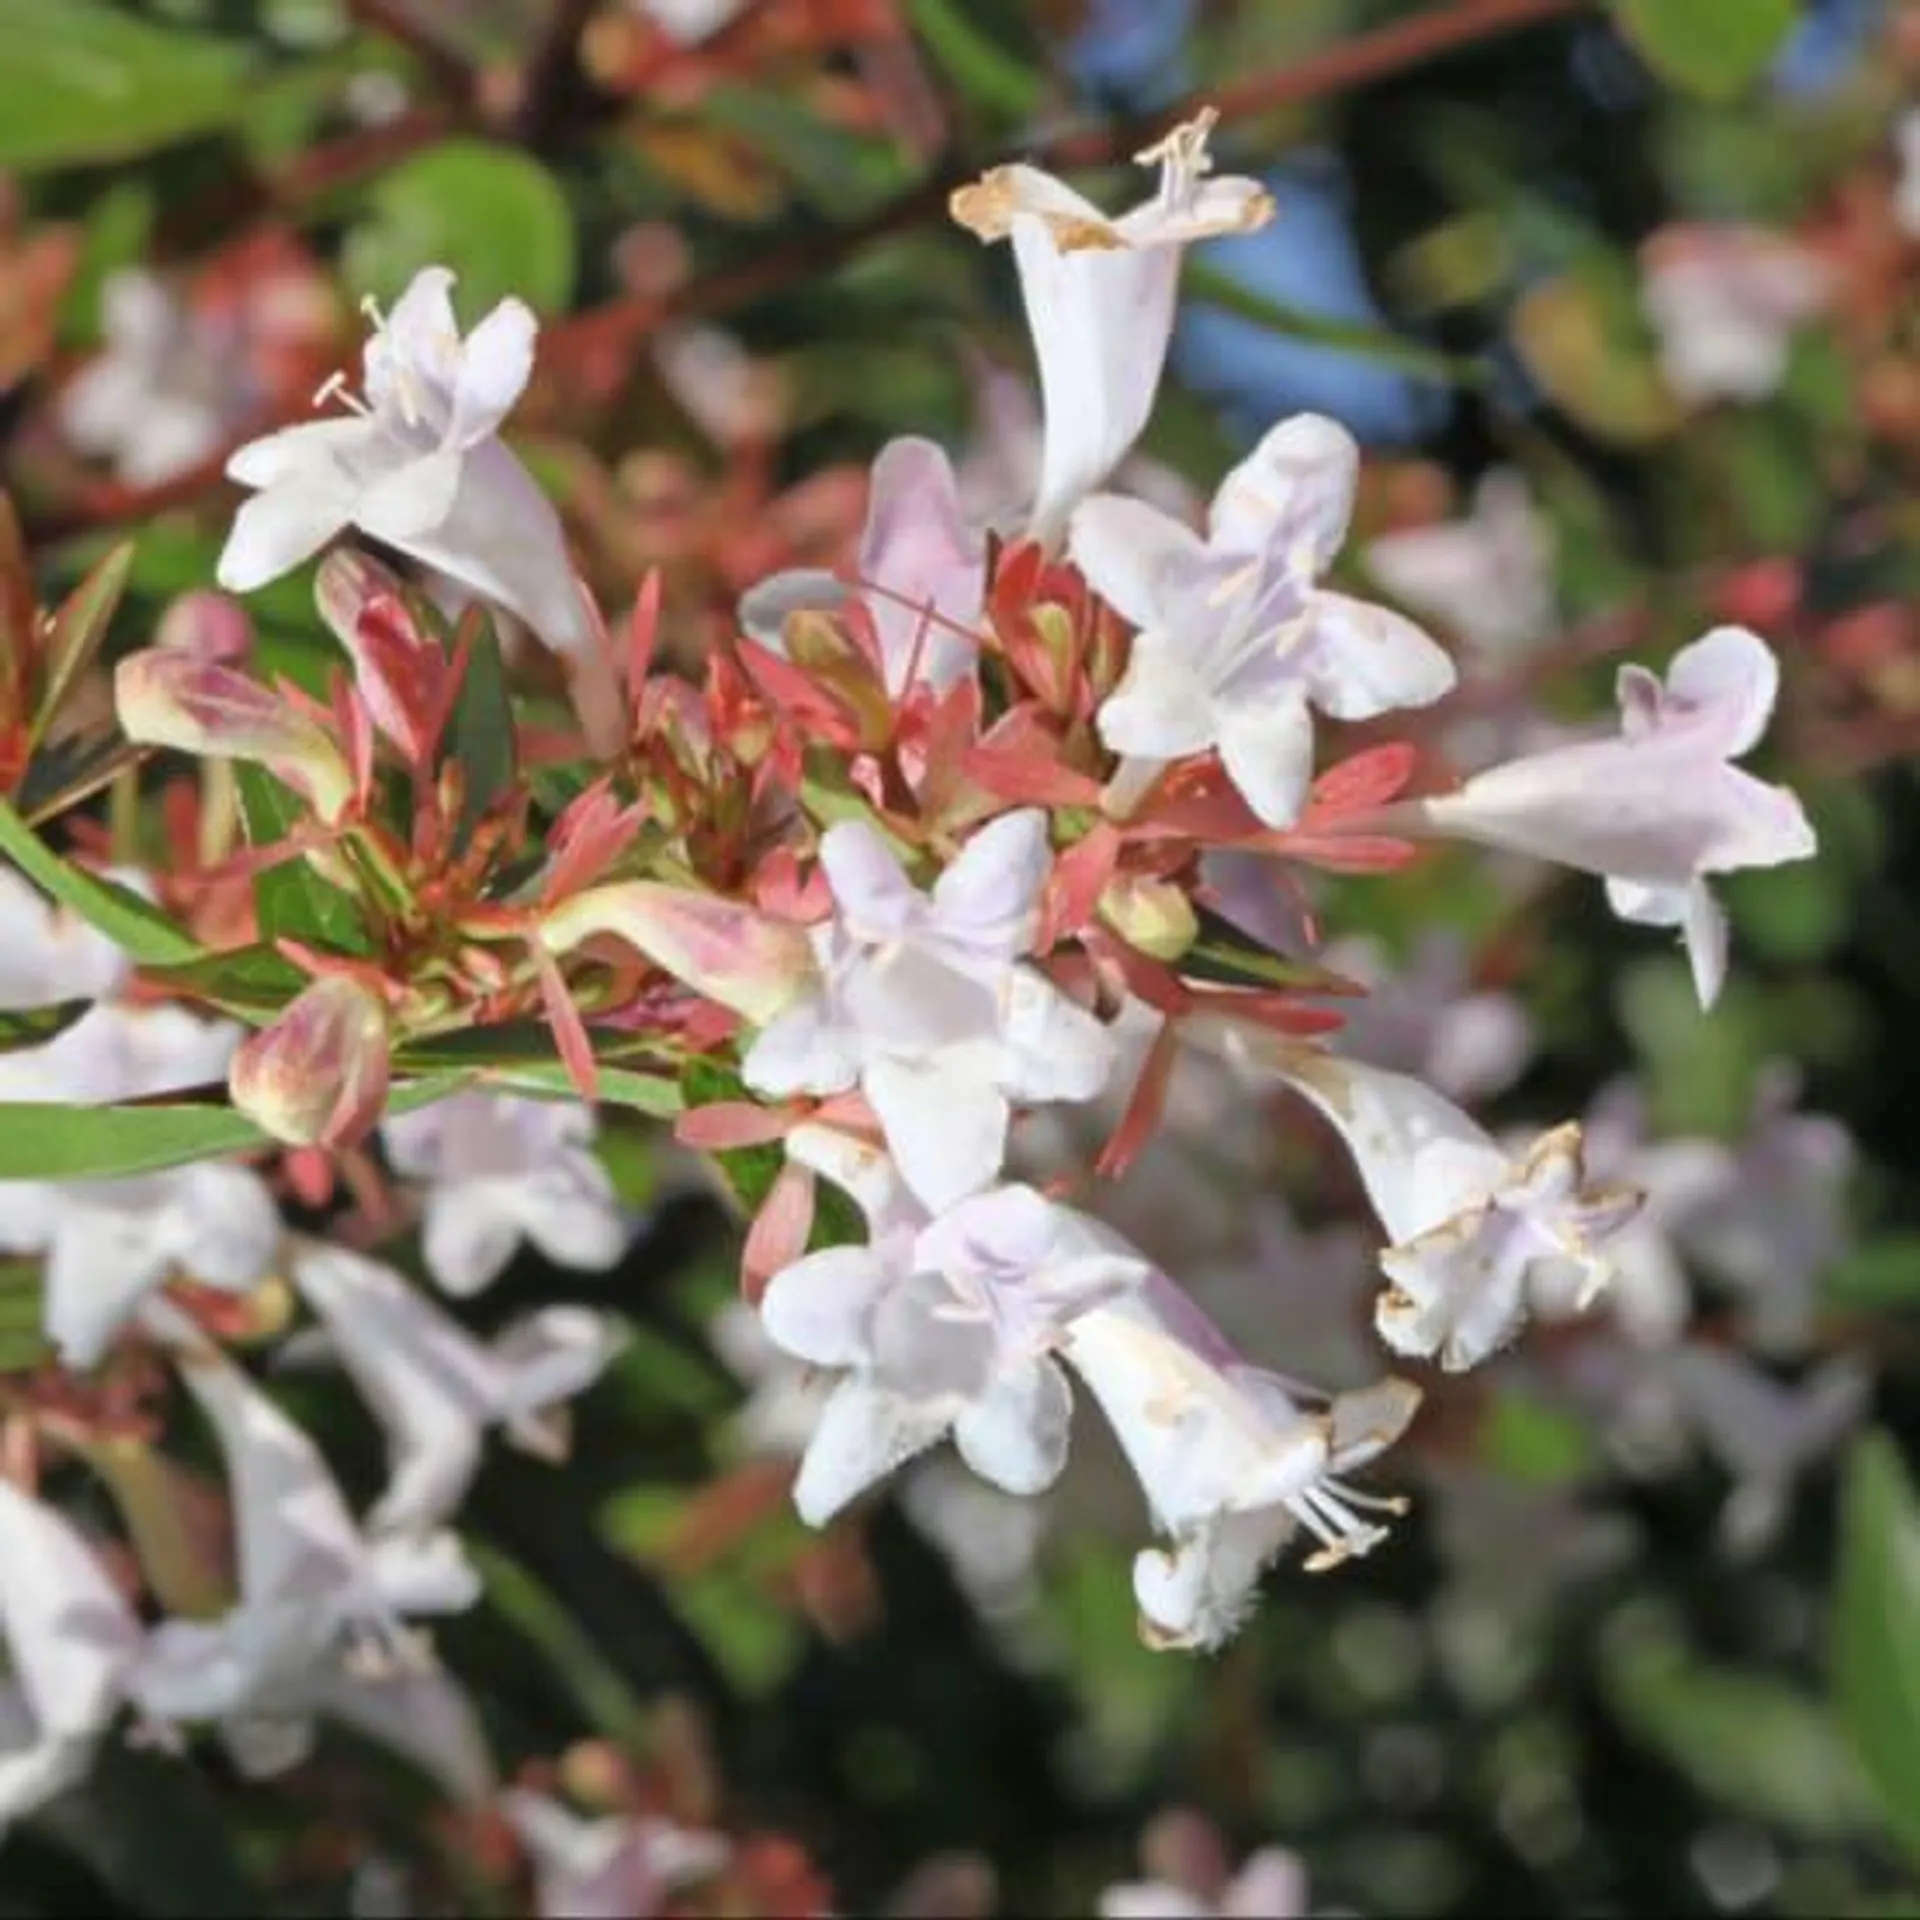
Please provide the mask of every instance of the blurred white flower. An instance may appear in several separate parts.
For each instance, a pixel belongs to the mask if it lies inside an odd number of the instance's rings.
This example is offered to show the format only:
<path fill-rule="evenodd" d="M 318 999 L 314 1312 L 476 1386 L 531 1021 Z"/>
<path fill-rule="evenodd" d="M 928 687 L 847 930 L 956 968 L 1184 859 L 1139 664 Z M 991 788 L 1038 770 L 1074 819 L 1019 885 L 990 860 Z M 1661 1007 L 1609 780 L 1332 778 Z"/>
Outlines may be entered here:
<path fill-rule="evenodd" d="M 531 1861 L 539 1920 L 624 1920 L 666 1912 L 669 1897 L 684 1886 L 712 1876 L 726 1865 L 731 1847 L 723 1835 L 683 1828 L 663 1817 L 617 1815 L 585 1820 L 549 1796 L 522 1787 L 501 1794 L 498 1807 Z"/>

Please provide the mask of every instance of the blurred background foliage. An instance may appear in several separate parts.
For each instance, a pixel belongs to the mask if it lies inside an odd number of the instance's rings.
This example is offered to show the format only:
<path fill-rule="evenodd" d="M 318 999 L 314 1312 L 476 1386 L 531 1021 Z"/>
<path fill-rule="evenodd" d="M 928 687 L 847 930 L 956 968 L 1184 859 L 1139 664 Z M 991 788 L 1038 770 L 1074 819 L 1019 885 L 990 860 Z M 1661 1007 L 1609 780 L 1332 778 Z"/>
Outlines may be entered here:
<path fill-rule="evenodd" d="M 790 0 L 650 7 L 613 0 L 0 0 L 0 457 L 48 592 L 70 584 L 124 530 L 140 535 L 117 641 L 144 639 L 172 596 L 211 577 L 226 447 L 283 417 L 352 349 L 355 301 L 390 300 L 424 261 L 453 265 L 465 318 L 516 292 L 547 321 L 536 390 L 517 426 L 611 607 L 661 564 L 679 659 L 695 659 L 740 589 L 776 564 L 835 555 L 858 524 L 861 467 L 889 433 L 975 434 L 982 364 L 1027 364 L 1010 273 L 941 218 L 951 185 L 1022 151 L 1105 174 L 1189 95 L 1223 102 L 1222 164 L 1269 176 L 1281 213 L 1266 232 L 1200 250 L 1148 453 L 1201 486 L 1279 413 L 1334 412 L 1373 449 L 1362 531 L 1435 516 L 1499 465 L 1522 469 L 1552 530 L 1556 642 L 1540 695 L 1568 716 L 1601 702 L 1620 647 L 1660 653 L 1718 616 L 1751 618 L 1782 645 L 1791 692 L 1775 765 L 1811 795 L 1822 858 L 1730 888 L 1740 964 L 1722 1005 L 1702 1019 L 1680 960 L 1612 921 L 1582 883 L 1523 898 L 1463 859 L 1340 888 L 1327 917 L 1402 952 L 1440 923 L 1524 998 L 1538 1044 L 1501 1114 L 1560 1115 L 1629 1072 L 1663 1133 L 1740 1139 L 1772 1062 L 1857 1142 L 1846 1244 L 1820 1273 L 1820 1347 L 1874 1359 L 1873 1431 L 1810 1468 L 1772 1544 L 1730 1558 L 1716 1465 L 1647 1474 L 1519 1364 L 1499 1371 L 1428 1438 L 1450 1468 L 1497 1477 L 1514 1511 L 1463 1555 L 1417 1510 L 1389 1550 L 1328 1580 L 1281 1572 L 1247 1633 L 1215 1660 L 1147 1652 L 1136 1640 L 1127 1567 L 1136 1529 L 1056 1502 L 1035 1585 L 1015 1613 L 983 1604 L 897 1502 L 814 1539 L 740 1429 L 743 1383 L 709 1336 L 734 1289 L 737 1226 L 720 1188 L 634 1115 L 608 1121 L 602 1150 L 647 1231 L 619 1271 L 582 1280 L 525 1257 L 473 1317 L 574 1296 L 629 1315 L 635 1343 L 583 1405 L 567 1472 L 496 1458 L 469 1512 L 489 1601 L 440 1636 L 508 1768 L 622 1750 L 737 1826 L 797 1842 L 849 1912 L 875 1911 L 935 1855 L 984 1856 L 1008 1911 L 1074 1911 L 1132 1868 L 1142 1824 L 1170 1802 L 1201 1808 L 1241 1847 L 1278 1841 L 1305 1857 L 1317 1906 L 1386 1914 L 1920 1911 L 1920 1515 L 1903 1461 L 1920 1449 L 1920 817 L 1909 758 L 1920 720 L 1913 469 L 1920 452 L 1920 342 L 1911 245 L 1888 237 L 1896 120 L 1920 67 L 1909 11 L 1864 0 L 1432 0 Z M 0 1914 L 195 1913 L 383 1911 L 358 1868 L 368 1834 L 464 1912 L 505 1911 L 470 1836 L 400 1767 L 333 1734 L 312 1764 L 273 1790 L 131 1750 L 0 1854 Z M 1849 289 L 1754 405 L 1689 405 L 1665 377 L 1640 292 L 1648 237 L 1677 222 L 1748 223 L 1834 248 Z M 186 393 L 213 425 L 170 469 L 62 432 L 61 395 L 101 352 L 132 358 L 132 409 Z M 378 1435 L 345 1389 L 303 1380 L 293 1392 L 357 1492 L 377 1483 Z M 304 577 L 254 603 L 269 664 L 311 677 L 323 644 Z M 130 268 L 164 277 L 178 304 L 136 338 L 111 296 Z M 265 287 L 310 303 L 285 333 L 233 318 Z M 1632 1530 L 1618 1552 L 1567 1512 Z M 958 1868 L 933 1912 L 981 1893 Z"/>

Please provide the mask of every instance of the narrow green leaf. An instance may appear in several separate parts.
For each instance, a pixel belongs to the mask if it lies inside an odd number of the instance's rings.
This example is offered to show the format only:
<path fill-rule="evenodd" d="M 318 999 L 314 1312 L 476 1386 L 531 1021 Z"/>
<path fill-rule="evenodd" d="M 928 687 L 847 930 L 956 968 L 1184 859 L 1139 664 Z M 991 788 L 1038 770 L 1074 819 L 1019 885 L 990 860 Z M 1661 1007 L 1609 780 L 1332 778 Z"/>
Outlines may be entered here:
<path fill-rule="evenodd" d="M 1731 99 L 1750 89 L 1763 76 L 1797 19 L 1796 0 L 1613 0 L 1615 17 L 1622 32 L 1659 76 L 1714 101 Z"/>
<path fill-rule="evenodd" d="M 265 1132 L 210 1091 L 203 1101 L 177 1095 L 145 1104 L 86 1106 L 24 1102 L 0 1103 L 0 1180 L 75 1180 L 128 1177 L 233 1154 L 264 1151 L 277 1145 Z M 387 1110 L 400 1114 L 446 1097 L 468 1083 L 468 1075 L 447 1072 L 395 1088 Z"/>
<path fill-rule="evenodd" d="M 55 614 L 49 639 L 47 680 L 32 730 L 36 742 L 44 736 L 79 678 L 98 653 L 110 621 L 124 592 L 135 553 L 133 542 L 120 543 L 92 567 Z"/>
<path fill-rule="evenodd" d="M 1295 961 L 1273 952 L 1218 913 L 1204 906 L 1196 906 L 1200 935 L 1177 963 L 1179 971 L 1193 978 L 1229 985 L 1329 994 L 1353 993 L 1356 985 L 1343 976 L 1310 962 Z"/>
<path fill-rule="evenodd" d="M 486 810 L 514 782 L 517 762 L 513 715 L 496 626 L 483 612 L 461 623 L 461 638 L 471 635 L 468 662 L 448 731 L 447 755 L 460 766 L 465 788 L 457 838 L 462 845 Z"/>
<path fill-rule="evenodd" d="M 245 76 L 254 62 L 250 50 L 235 42 L 148 23 L 129 11 L 94 0 L 8 0 L 4 9 L 5 55 L 0 60 L 0 168 L 23 172 L 128 158 L 232 123 L 249 103 Z"/>
<path fill-rule="evenodd" d="M 287 937 L 338 953 L 365 955 L 372 950 L 356 903 L 348 894 L 313 870 L 309 860 L 297 854 L 256 874 L 253 885 L 258 931 L 264 943 Z M 283 783 L 262 767 L 240 762 L 235 766 L 236 784 L 249 843 L 258 849 L 279 843 L 307 820 L 305 804 Z"/>
<path fill-rule="evenodd" d="M 1046 83 L 1034 62 L 1005 49 L 983 32 L 971 7 L 959 5 L 957 0 L 909 0 L 908 10 L 912 25 L 936 60 L 970 102 L 1019 121 L 1027 120 L 1041 103 Z"/>
<path fill-rule="evenodd" d="M 309 976 L 269 944 L 258 942 L 243 947 L 212 953 L 184 966 L 145 969 L 145 977 L 156 985 L 257 1024 L 271 1019 L 309 984 Z"/>
<path fill-rule="evenodd" d="M 74 1024 L 92 1008 L 95 1002 L 87 997 L 33 1008 L 0 1010 L 0 1054 L 40 1045 Z"/>
<path fill-rule="evenodd" d="M 182 964 L 202 958 L 205 950 L 161 911 L 122 886 L 74 866 L 50 849 L 5 801 L 0 801 L 0 849 L 39 887 L 117 943 L 137 964 Z"/>
<path fill-rule="evenodd" d="M 673 1080 L 624 1068 L 601 1065 L 596 1074 L 600 1101 L 665 1119 L 680 1113 L 683 1104 L 680 1089 Z M 538 1098 L 570 1100 L 579 1096 L 564 1066 L 557 1062 L 527 1062 L 485 1071 L 481 1078 L 503 1091 L 521 1093 Z"/>
<path fill-rule="evenodd" d="M 1336 320 L 1271 299 L 1246 288 L 1217 268 L 1189 255 L 1184 274 L 1185 288 L 1193 300 L 1225 311 L 1279 335 L 1339 349 L 1417 377 L 1470 388 L 1486 387 L 1491 377 L 1487 363 L 1446 352 L 1364 324 Z"/>
<path fill-rule="evenodd" d="M 1909 1477 L 1891 1437 L 1877 1430 L 1855 1441 L 1846 1469 L 1833 1638 L 1834 1681 L 1841 1720 L 1895 1830 L 1912 1850 L 1920 1854 L 1920 1635 L 1920 1514 Z"/>

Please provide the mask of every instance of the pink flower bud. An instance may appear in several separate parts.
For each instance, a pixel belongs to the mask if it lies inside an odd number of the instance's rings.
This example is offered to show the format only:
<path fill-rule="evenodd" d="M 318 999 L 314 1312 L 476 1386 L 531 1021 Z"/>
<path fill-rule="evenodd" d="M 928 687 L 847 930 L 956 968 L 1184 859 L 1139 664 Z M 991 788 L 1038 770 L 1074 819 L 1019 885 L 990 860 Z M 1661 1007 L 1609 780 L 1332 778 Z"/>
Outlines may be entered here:
<path fill-rule="evenodd" d="M 327 823 L 339 820 L 354 796 L 354 781 L 347 760 L 318 724 L 277 693 L 235 669 L 190 649 L 150 648 L 123 660 L 115 672 L 116 705 L 122 729 L 131 740 L 210 758 L 226 758 L 261 763 L 306 799 Z"/>
<path fill-rule="evenodd" d="M 429 762 L 451 711 L 453 691 L 452 664 L 445 649 L 433 635 L 421 631 L 399 594 L 398 582 L 386 570 L 364 556 L 339 549 L 321 563 L 315 593 L 323 615 L 350 657 L 357 689 L 374 723 L 416 767 Z"/>
<path fill-rule="evenodd" d="M 384 1109 L 389 1083 L 389 1040 L 386 1008 L 375 992 L 350 977 L 334 975 L 316 980 L 291 1003 L 270 1026 L 250 1038 L 236 1053 L 228 1075 L 232 1102 L 271 1135 L 289 1145 L 349 1145 L 370 1130 Z"/>
<path fill-rule="evenodd" d="M 617 937 L 696 992 L 758 1024 L 765 1024 L 788 1005 L 816 976 L 812 945 L 806 930 L 719 896 L 635 880 L 594 889 L 560 905 L 542 922 L 542 940 L 551 953 L 566 953 L 601 933 Z"/>

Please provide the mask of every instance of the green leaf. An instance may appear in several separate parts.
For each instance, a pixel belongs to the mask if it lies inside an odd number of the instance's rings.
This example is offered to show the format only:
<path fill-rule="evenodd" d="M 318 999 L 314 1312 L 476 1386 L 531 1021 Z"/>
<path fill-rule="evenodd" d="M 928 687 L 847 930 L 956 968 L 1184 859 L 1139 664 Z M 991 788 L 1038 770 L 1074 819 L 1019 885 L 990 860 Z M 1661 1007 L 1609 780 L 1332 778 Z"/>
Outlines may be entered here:
<path fill-rule="evenodd" d="M 47 847 L 9 804 L 0 800 L 0 849 L 39 887 L 117 943 L 137 964 L 182 964 L 202 958 L 205 950 L 161 911 L 126 888 L 74 866 Z"/>
<path fill-rule="evenodd" d="M 89 571 L 56 612 L 49 637 L 47 680 L 32 729 L 35 741 L 43 737 L 59 713 L 77 680 L 96 656 L 125 589 L 136 549 L 130 541 L 114 548 Z"/>
<path fill-rule="evenodd" d="M 469 325 L 501 299 L 516 295 L 544 313 L 563 313 L 572 298 L 576 268 L 575 238 L 567 202 L 559 186 L 537 161 L 510 149 L 467 139 L 437 145 L 383 174 L 371 191 L 369 214 L 347 236 L 341 265 L 352 289 L 391 304 L 421 267 L 437 263 L 450 267 L 460 279 L 455 298 Z"/>
<path fill-rule="evenodd" d="M 1046 84 L 1035 62 L 1002 47 L 983 31 L 971 8 L 953 0 L 907 0 L 911 23 L 936 61 L 970 102 L 989 109 L 1024 123 L 1040 105 Z"/>
<path fill-rule="evenodd" d="M 24 1102 L 0 1102 L 0 1180 L 73 1180 L 129 1177 L 232 1154 L 260 1152 L 278 1144 L 242 1113 L 211 1098 L 198 1101 L 175 1096 L 144 1104 L 89 1106 Z M 468 1084 L 471 1076 L 448 1072 L 395 1088 L 387 1111 L 401 1114 L 444 1098 Z"/>
<path fill-rule="evenodd" d="M 597 1070 L 596 1083 L 600 1102 L 667 1119 L 682 1111 L 681 1091 L 674 1080 L 625 1068 L 602 1065 Z M 538 1098 L 573 1100 L 579 1097 L 564 1066 L 555 1060 L 511 1065 L 484 1072 L 481 1078 L 503 1091 L 521 1093 Z"/>
<path fill-rule="evenodd" d="M 1780 46 L 1797 21 L 1796 0 L 1613 0 L 1614 15 L 1622 32 L 1655 72 L 1671 83 L 1713 100 L 1728 100 L 1745 92 L 1763 76 Z"/>
<path fill-rule="evenodd" d="M 1920 1636 L 1920 1516 L 1909 1477 L 1890 1436 L 1876 1430 L 1855 1441 L 1846 1467 L 1834 1622 L 1833 1667 L 1837 1702 L 1842 1724 L 1891 1821 L 1908 1846 L 1920 1854 Z"/>
<path fill-rule="evenodd" d="M 462 623 L 461 637 L 471 636 L 467 664 L 448 729 L 447 754 L 460 768 L 465 786 L 456 844 L 463 845 L 489 806 L 514 782 L 517 762 L 514 722 L 496 626 L 483 612 Z"/>
<path fill-rule="evenodd" d="M 258 930 L 263 943 L 289 938 L 337 953 L 367 955 L 372 949 L 358 907 L 351 896 L 316 872 L 303 855 L 297 854 L 256 874 L 253 885 Z M 250 763 L 235 765 L 236 784 L 249 843 L 256 849 L 275 845 L 307 822 L 306 804 L 271 773 Z"/>
<path fill-rule="evenodd" d="M 0 168 L 23 172 L 125 159 L 233 123 L 247 103 L 251 53 L 235 42 L 153 25 L 122 9 L 86 0 L 8 0 L 4 10 L 5 54 L 0 59 Z"/>
<path fill-rule="evenodd" d="M 309 984 L 309 976 L 267 943 L 260 942 L 215 953 L 183 966 L 145 969 L 145 977 L 154 984 L 257 1024 L 271 1019 Z"/>
<path fill-rule="evenodd" d="M 1879 1235 L 1847 1253 L 1827 1274 L 1822 1284 L 1823 1297 L 1835 1304 L 1848 1309 L 1920 1308 L 1920 1234 L 1910 1232 Z"/>
<path fill-rule="evenodd" d="M 1175 964 L 1180 972 L 1192 978 L 1229 985 L 1308 992 L 1333 993 L 1353 990 L 1354 982 L 1314 963 L 1293 961 L 1270 950 L 1220 914 L 1204 906 L 1195 905 L 1200 935 Z"/>
<path fill-rule="evenodd" d="M 95 1002 L 88 997 L 30 1008 L 0 1010 L 0 1053 L 41 1045 L 74 1024 L 93 1008 Z"/>

